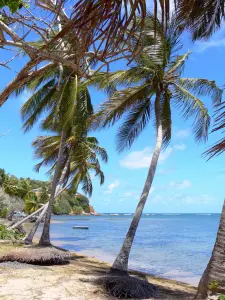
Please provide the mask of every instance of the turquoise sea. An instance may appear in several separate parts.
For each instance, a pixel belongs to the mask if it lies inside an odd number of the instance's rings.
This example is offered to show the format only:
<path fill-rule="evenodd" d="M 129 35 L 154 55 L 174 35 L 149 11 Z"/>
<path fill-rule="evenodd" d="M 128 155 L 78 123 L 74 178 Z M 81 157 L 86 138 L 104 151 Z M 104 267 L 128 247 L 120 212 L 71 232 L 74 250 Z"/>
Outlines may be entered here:
<path fill-rule="evenodd" d="M 220 214 L 144 214 L 141 220 L 134 243 L 130 258 L 130 268 L 144 271 L 158 276 L 175 279 L 192 284 L 197 284 L 201 275 L 205 268 L 210 257 L 215 240 L 220 218 Z M 121 246 L 131 220 L 132 215 L 128 214 L 119 214 L 117 215 L 105 214 L 101 216 L 53 216 L 54 223 L 51 226 L 51 234 L 53 243 L 65 248 L 107 261 L 112 262 L 119 250 Z M 84 230 L 72 229 L 72 226 L 80 226 L 89 226 L 89 230 Z"/>

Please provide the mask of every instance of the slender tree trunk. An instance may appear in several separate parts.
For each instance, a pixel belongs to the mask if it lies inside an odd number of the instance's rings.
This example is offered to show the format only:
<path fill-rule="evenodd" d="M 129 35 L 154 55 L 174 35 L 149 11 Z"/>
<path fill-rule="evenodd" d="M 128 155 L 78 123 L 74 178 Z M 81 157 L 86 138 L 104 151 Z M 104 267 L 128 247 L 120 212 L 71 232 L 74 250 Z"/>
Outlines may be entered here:
<path fill-rule="evenodd" d="M 35 234 L 38 228 L 38 227 L 45 216 L 45 214 L 47 210 L 48 205 L 46 205 L 46 206 L 39 216 L 31 230 L 27 236 L 24 240 L 25 244 L 31 244 L 33 240 Z M 60 186 L 63 184 L 67 170 L 69 166 L 70 162 L 70 156 L 67 161 L 63 171 L 57 187 L 56 190 L 55 198 L 54 199 L 60 195 L 65 189 L 66 188 L 64 188 L 60 190 Z"/>
<path fill-rule="evenodd" d="M 46 205 L 39 216 L 31 230 L 27 236 L 26 236 L 24 240 L 25 244 L 31 244 L 33 240 L 35 234 L 38 228 L 38 227 L 43 219 L 45 215 L 46 211 L 48 207 L 48 205 Z"/>
<path fill-rule="evenodd" d="M 55 197 L 56 191 L 57 186 L 60 179 L 60 175 L 63 162 L 63 155 L 66 144 L 66 132 L 62 131 L 61 137 L 61 141 L 55 170 L 52 184 L 52 188 L 48 206 L 44 222 L 43 230 L 39 244 L 42 246 L 46 246 L 51 244 L 50 241 L 50 222 L 52 211 L 52 209 Z"/>
<path fill-rule="evenodd" d="M 198 286 L 198 290 L 197 292 L 196 299 L 207 299 L 209 288 L 209 284 L 215 280 L 219 283 L 218 289 L 221 293 L 225 293 L 225 237 L 225 200 L 224 203 L 220 220 L 220 222 L 216 240 L 212 254 L 208 264 L 203 274 Z"/>
<path fill-rule="evenodd" d="M 12 229 L 16 228 L 21 225 L 32 217 L 39 213 L 44 209 L 45 205 L 43 205 L 43 206 L 33 213 L 24 218 L 11 226 L 8 227 L 8 229 Z"/>
<path fill-rule="evenodd" d="M 143 210 L 149 194 L 154 177 L 162 145 L 163 139 L 163 130 L 161 122 L 160 96 L 159 93 L 156 97 L 155 104 L 156 120 L 157 132 L 156 143 L 148 173 L 145 184 L 143 189 L 142 194 L 137 207 L 131 223 L 125 239 L 121 249 L 112 266 L 111 271 L 117 271 L 126 273 L 128 269 L 128 262 L 131 249 L 136 232 Z"/>

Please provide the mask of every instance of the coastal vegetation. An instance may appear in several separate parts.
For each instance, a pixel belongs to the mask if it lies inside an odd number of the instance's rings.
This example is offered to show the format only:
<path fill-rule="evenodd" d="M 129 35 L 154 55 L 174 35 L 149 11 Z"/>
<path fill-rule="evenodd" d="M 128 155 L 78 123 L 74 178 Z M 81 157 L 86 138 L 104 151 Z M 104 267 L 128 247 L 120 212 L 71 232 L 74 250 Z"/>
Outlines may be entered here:
<path fill-rule="evenodd" d="M 4 193 L 1 194 L 0 199 L 0 217 L 5 218 L 14 210 L 25 211 L 25 213 L 30 214 L 34 212 L 48 202 L 51 184 L 50 181 L 45 181 L 35 180 L 28 178 L 18 178 L 14 175 L 7 174 L 4 169 L 0 169 L 1 176 L 0 177 L 0 187 Z M 89 199 L 85 196 L 79 193 L 73 193 L 69 190 L 65 190 L 62 194 L 57 197 L 53 207 L 53 213 L 57 215 L 74 214 L 90 213 L 90 208 Z"/>
<path fill-rule="evenodd" d="M 186 29 L 191 32 L 193 40 L 209 37 L 222 26 L 224 18 L 224 1 L 175 1 L 175 15 L 170 14 L 170 0 L 154 1 L 154 13 L 147 13 L 146 0 L 89 1 L 80 0 L 68 9 L 69 1 L 61 0 L 37 0 L 33 5 L 25 1 L 0 1 L 1 14 L 0 21 L 0 36 L 1 48 L 5 51 L 14 50 L 18 52 L 0 66 L 11 69 L 7 65 L 23 55 L 24 63 L 14 79 L 0 92 L 0 105 L 4 104 L 13 92 L 17 97 L 26 90 L 32 94 L 21 108 L 24 132 L 30 131 L 39 121 L 43 135 L 37 137 L 33 143 L 35 157 L 41 160 L 35 167 L 37 172 L 43 165 L 48 167 L 49 182 L 44 182 L 13 176 L 0 169 L 0 187 L 5 194 L 23 203 L 24 211 L 32 216 L 39 214 L 34 226 L 25 238 L 25 242 L 31 243 L 38 227 L 43 220 L 43 227 L 38 247 L 21 248 L 2 257 L 2 261 L 14 261 L 36 263 L 46 262 L 50 264 L 65 263 L 71 258 L 70 254 L 63 255 L 51 247 L 50 224 L 52 214 L 73 214 L 90 213 L 89 201 L 80 191 L 90 197 L 93 191 L 92 174 L 99 178 L 100 184 L 104 184 L 104 175 L 100 161 L 107 163 L 108 158 L 107 152 L 94 135 L 93 131 L 105 129 L 119 122 L 119 129 L 117 135 L 117 148 L 119 153 L 132 145 L 151 121 L 154 121 L 155 146 L 146 180 L 136 210 L 120 251 L 113 264 L 108 275 L 101 278 L 101 283 L 111 295 L 120 298 L 148 298 L 155 295 L 156 288 L 146 281 L 128 275 L 128 262 L 135 236 L 146 202 L 151 190 L 161 151 L 168 146 L 172 138 L 172 122 L 171 107 L 174 106 L 185 120 L 192 117 L 195 140 L 206 142 L 209 131 L 211 117 L 201 97 L 211 97 L 213 107 L 216 113 L 213 132 L 223 132 L 225 125 L 224 104 L 222 100 L 223 89 L 217 86 L 213 78 L 183 78 L 182 73 L 190 53 L 181 54 L 182 35 Z M 203 275 L 196 295 L 197 299 L 206 299 L 210 290 L 225 290 L 224 273 L 225 204 L 221 216 L 220 225 L 211 258 Z M 22 239 L 23 235 L 16 229 L 25 219 L 8 227 L 0 225 L 0 239 Z M 90 87 L 105 91 L 109 98 L 95 111 L 91 100 Z M 223 153 L 225 149 L 225 141 L 223 137 L 204 154 L 209 158 Z M 6 218 L 10 210 L 3 193 L 0 198 L 0 216 Z M 120 59 L 125 65 L 123 69 L 111 72 L 111 65 Z"/>

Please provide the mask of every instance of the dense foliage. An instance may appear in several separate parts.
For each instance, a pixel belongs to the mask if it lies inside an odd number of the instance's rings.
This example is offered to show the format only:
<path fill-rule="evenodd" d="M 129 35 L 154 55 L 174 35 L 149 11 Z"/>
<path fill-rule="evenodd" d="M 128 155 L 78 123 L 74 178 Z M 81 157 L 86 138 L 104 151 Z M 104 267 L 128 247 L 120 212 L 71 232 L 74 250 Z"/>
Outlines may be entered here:
<path fill-rule="evenodd" d="M 0 225 L 0 239 L 3 240 L 17 240 L 22 239 L 25 235 L 21 233 L 16 229 L 11 230 L 7 229 L 8 228 L 4 225 Z"/>
<path fill-rule="evenodd" d="M 27 214 L 32 213 L 38 209 L 49 200 L 49 197 L 51 184 L 50 182 L 31 179 L 29 178 L 18 178 L 13 175 L 6 174 L 4 169 L 0 169 L 0 186 L 6 194 L 23 199 L 25 206 L 25 211 Z M 53 213 L 58 215 L 67 214 L 81 214 L 82 212 L 89 213 L 90 211 L 89 206 L 89 202 L 88 198 L 83 195 L 77 193 L 76 196 L 73 192 L 65 191 L 57 198 L 53 208 Z M 0 196 L 0 217 L 4 218 L 10 213 L 9 209 L 4 201 L 3 196 Z"/>
<path fill-rule="evenodd" d="M 79 194 L 76 194 L 76 198 L 72 193 L 66 191 L 61 194 L 56 200 L 53 207 L 53 213 L 58 215 L 67 214 L 81 214 L 82 212 L 89 213 L 90 211 L 88 198 L 83 195 Z"/>

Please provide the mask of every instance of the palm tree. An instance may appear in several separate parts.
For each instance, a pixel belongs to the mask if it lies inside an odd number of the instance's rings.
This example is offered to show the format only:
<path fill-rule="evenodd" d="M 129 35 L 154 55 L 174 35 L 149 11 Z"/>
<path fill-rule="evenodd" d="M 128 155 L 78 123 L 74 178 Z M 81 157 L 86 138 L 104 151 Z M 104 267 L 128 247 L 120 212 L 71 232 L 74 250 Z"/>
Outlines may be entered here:
<path fill-rule="evenodd" d="M 107 162 L 108 158 L 107 154 L 104 148 L 100 147 L 96 138 L 84 136 L 76 139 L 71 130 L 71 135 L 67 137 L 65 156 L 66 156 L 65 163 L 59 182 L 60 190 L 58 190 L 58 194 L 62 193 L 65 189 L 76 195 L 80 183 L 85 194 L 92 195 L 93 188 L 92 183 L 92 177 L 90 172 L 94 172 L 96 176 L 98 176 L 100 180 L 100 184 L 104 184 L 104 175 L 101 169 L 98 156 L 105 162 Z M 33 143 L 35 150 L 36 158 L 40 158 L 43 160 L 35 166 L 36 171 L 39 171 L 40 167 L 44 165 L 46 166 L 50 166 L 50 173 L 53 172 L 57 162 L 57 152 L 59 151 L 60 143 L 60 134 L 52 136 L 39 136 Z M 25 243 L 29 244 L 32 243 L 33 238 L 40 223 L 44 217 L 47 207 L 45 207 L 30 232 L 25 239 Z"/>
<path fill-rule="evenodd" d="M 10 195 L 15 196 L 19 196 L 18 191 L 18 180 L 14 177 L 7 174 L 4 174 L 4 178 L 2 184 L 2 188 L 4 192 Z"/>
<path fill-rule="evenodd" d="M 29 194 L 25 196 L 25 212 L 30 214 L 38 210 L 43 204 L 41 202 L 39 197 L 34 193 L 29 193 Z"/>
<path fill-rule="evenodd" d="M 101 81 L 99 76 L 99 85 L 108 87 L 114 85 L 125 84 L 132 85 L 122 90 L 115 92 L 107 101 L 102 104 L 94 122 L 95 126 L 105 127 L 112 125 L 123 116 L 126 115 L 125 119 L 119 129 L 117 136 L 117 147 L 119 151 L 131 146 L 145 128 L 151 118 L 155 117 L 156 129 L 156 142 L 145 184 L 142 193 L 127 234 L 121 249 L 112 266 L 112 270 L 126 273 L 128 268 L 128 259 L 139 222 L 153 182 L 160 153 L 163 145 L 167 146 L 171 138 L 172 119 L 171 118 L 171 104 L 181 110 L 182 116 L 186 119 L 190 117 L 194 117 L 193 130 L 197 141 L 205 141 L 207 137 L 210 120 L 208 112 L 203 103 L 198 97 L 201 96 L 211 96 L 214 105 L 220 104 L 222 91 L 216 86 L 215 82 L 204 79 L 186 78 L 181 78 L 181 74 L 186 60 L 190 53 L 183 55 L 175 55 L 176 50 L 179 46 L 180 27 L 173 19 L 165 33 L 162 23 L 158 19 L 156 25 L 157 31 L 156 42 L 153 46 L 152 40 L 155 23 L 154 17 L 149 16 L 146 21 L 144 47 L 142 55 L 136 60 L 136 64 L 127 71 L 120 71 L 110 74 L 107 79 Z"/>
<path fill-rule="evenodd" d="M 27 83 L 26 88 L 36 91 L 27 102 L 23 106 L 21 112 L 24 123 L 23 127 L 25 131 L 30 130 L 44 112 L 47 114 L 42 123 L 42 128 L 48 130 L 57 128 L 60 132 L 61 140 L 59 150 L 57 153 L 57 162 L 54 170 L 54 174 L 52 182 L 52 186 L 48 208 L 46 212 L 45 220 L 42 235 L 40 241 L 41 245 L 50 245 L 50 238 L 49 233 L 51 213 L 58 183 L 64 162 L 64 155 L 66 144 L 66 133 L 71 124 L 75 126 L 78 134 L 87 129 L 87 119 L 93 110 L 88 89 L 81 83 L 79 78 L 68 70 L 64 69 L 62 74 L 62 68 L 54 68 L 47 73 Z M 16 93 L 23 91 L 24 87 L 23 87 Z"/>
<path fill-rule="evenodd" d="M 94 172 L 96 176 L 100 178 L 100 184 L 104 184 L 104 174 L 102 172 L 98 155 L 104 163 L 108 161 L 108 156 L 106 150 L 100 146 L 98 140 L 94 137 L 89 137 L 85 135 L 76 138 L 72 129 L 67 135 L 66 146 L 64 155 L 65 157 L 64 170 L 62 178 L 59 183 L 62 187 L 68 184 L 68 189 L 75 195 L 77 192 L 78 187 L 81 183 L 83 192 L 91 197 L 93 189 L 91 172 Z M 49 173 L 53 172 L 57 161 L 57 155 L 60 145 L 60 135 L 56 131 L 56 135 L 46 136 L 39 136 L 33 143 L 35 150 L 35 158 L 43 160 L 35 166 L 37 172 L 43 166 L 51 166 Z"/>

